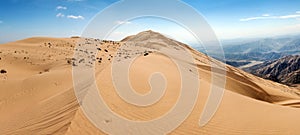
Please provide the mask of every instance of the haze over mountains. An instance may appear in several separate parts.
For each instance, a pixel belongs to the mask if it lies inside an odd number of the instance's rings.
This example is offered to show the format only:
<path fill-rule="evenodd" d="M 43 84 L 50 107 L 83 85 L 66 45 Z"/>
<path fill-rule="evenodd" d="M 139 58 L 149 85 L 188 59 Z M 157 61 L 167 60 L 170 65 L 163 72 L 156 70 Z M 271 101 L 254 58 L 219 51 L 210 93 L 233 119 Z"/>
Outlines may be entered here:
<path fill-rule="evenodd" d="M 226 64 L 227 63 L 236 67 L 240 67 L 244 68 L 250 66 L 246 66 L 244 65 L 250 64 L 251 67 L 254 64 L 259 64 L 263 62 L 272 60 L 276 60 L 285 56 L 294 55 L 300 54 L 300 40 L 299 36 L 292 36 L 288 37 L 284 37 L 268 38 L 250 41 L 241 42 L 235 43 L 234 42 L 228 43 L 224 43 L 223 46 L 224 51 L 226 60 Z M 212 58 L 213 57 L 218 59 L 217 55 L 212 54 Z M 206 48 L 208 49 L 212 49 L 209 51 L 213 52 L 215 50 L 212 48 Z M 205 50 L 201 49 L 197 49 L 200 51 L 205 53 Z M 246 67 L 241 67 L 244 66 Z"/>
<path fill-rule="evenodd" d="M 274 39 L 268 38 L 270 39 L 264 39 L 247 43 L 235 45 L 224 45 L 224 51 L 227 59 L 234 60 L 246 60 L 244 59 L 261 61 L 272 60 L 277 59 L 283 56 L 298 54 L 300 53 L 300 38 L 284 38 Z"/>
<path fill-rule="evenodd" d="M 198 79 L 200 86 L 197 101 L 188 118 L 170 134 L 250 134 L 295 134 L 300 133 L 299 125 L 300 119 L 299 115 L 300 99 L 299 88 L 291 87 L 260 78 L 234 67 L 227 65 L 193 49 L 187 45 L 168 38 L 161 34 L 151 31 L 146 31 L 126 38 L 120 42 L 85 38 L 31 38 L 0 45 L 0 70 L 5 70 L 0 75 L 0 134 L 67 134 L 71 135 L 106 134 L 97 128 L 85 115 L 75 96 L 72 79 L 72 68 L 82 64 L 89 67 L 94 64 L 96 83 L 99 88 L 98 95 L 102 97 L 112 111 L 119 115 L 135 121 L 145 121 L 154 119 L 162 116 L 172 108 L 180 95 L 181 85 L 181 79 L 179 69 L 172 59 L 180 60 L 185 65 L 183 69 L 187 74 L 186 79 Z M 130 70 L 130 81 L 136 92 L 144 94 L 150 91 L 152 86 L 160 86 L 162 81 L 154 79 L 155 84 L 149 85 L 149 78 L 153 73 L 161 72 L 167 82 L 166 92 L 158 102 L 150 106 L 140 108 L 126 102 L 117 95 L 112 78 L 112 62 L 115 61 L 119 64 L 137 56 Z M 219 108 L 210 122 L 204 127 L 199 128 L 199 119 L 212 86 L 222 87 L 212 81 L 221 82 L 221 76 L 213 81 L 211 64 L 218 66 L 225 65 L 226 78 L 225 93 Z M 159 53 L 160 50 L 179 52 L 186 50 L 191 52 L 194 63 L 186 62 L 186 56 L 180 53 L 168 56 Z M 105 117 L 101 123 L 108 125 L 117 121 L 109 117 Z M 96 52 L 75 48 L 76 45 L 96 48 Z M 74 58 L 74 52 L 86 55 L 88 57 Z M 185 91 L 189 90 L 193 86 L 189 86 Z M 143 130 L 150 133 L 154 131 Z M 117 51 L 121 48 L 121 53 Z M 157 131 L 162 130 L 158 127 Z M 185 67 L 193 67 L 192 69 Z"/>

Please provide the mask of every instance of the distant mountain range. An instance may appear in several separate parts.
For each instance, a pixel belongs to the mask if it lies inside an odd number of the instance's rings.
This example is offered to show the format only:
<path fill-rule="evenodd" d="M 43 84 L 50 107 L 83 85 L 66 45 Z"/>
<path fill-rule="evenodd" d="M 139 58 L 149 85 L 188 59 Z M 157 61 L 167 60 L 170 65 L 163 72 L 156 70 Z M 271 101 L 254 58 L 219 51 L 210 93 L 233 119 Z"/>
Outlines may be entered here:
<path fill-rule="evenodd" d="M 292 37 L 294 38 L 282 38 L 274 39 L 270 38 L 241 44 L 233 45 L 223 45 L 226 59 L 235 60 L 251 60 L 264 61 L 278 59 L 284 56 L 291 55 L 299 54 L 300 50 L 300 38 L 296 38 Z"/>
<path fill-rule="evenodd" d="M 290 85 L 293 84 L 300 84 L 300 55 L 296 55 L 294 56 L 288 56 L 281 58 L 277 60 L 266 62 L 262 64 L 260 64 L 247 68 L 243 69 L 246 71 L 263 78 L 275 81 L 281 83 Z"/>
<path fill-rule="evenodd" d="M 254 41 L 248 41 L 243 43 L 241 42 L 229 44 L 228 43 L 224 44 L 223 43 L 223 48 L 225 55 L 226 59 L 231 60 L 257 60 L 261 61 L 274 60 L 280 58 L 284 56 L 299 54 L 300 52 L 300 36 L 296 36 L 298 37 L 282 38 L 270 38 L 262 39 Z M 214 48 L 205 48 L 206 50 L 202 48 L 195 48 L 198 50 L 202 52 L 206 53 L 207 50 L 211 52 L 214 52 Z M 214 57 L 214 54 L 210 54 Z"/>
<path fill-rule="evenodd" d="M 277 82 L 289 85 L 296 84 L 300 84 L 300 36 L 289 36 L 283 37 L 260 39 L 235 42 L 223 42 L 223 48 L 225 57 L 225 61 L 223 58 L 218 58 L 219 52 L 214 50 L 214 48 L 207 48 L 205 50 L 200 48 L 196 49 L 206 54 L 206 51 L 210 51 L 209 55 L 230 65 L 236 67 L 238 67 L 244 70 L 257 76 Z"/>
<path fill-rule="evenodd" d="M 219 58 L 219 52 L 217 51 L 213 48 L 206 48 L 206 50 L 202 48 L 195 48 L 201 52 L 205 53 L 209 50 L 211 56 L 228 64 L 237 67 L 245 67 L 243 66 L 249 67 L 246 65 L 251 65 L 254 63 L 263 63 L 263 62 L 276 60 L 286 56 L 300 54 L 300 36 L 291 36 L 289 37 L 285 37 L 271 38 L 252 40 L 253 41 L 248 40 L 243 42 L 242 41 L 238 42 L 224 42 L 223 47 L 225 57 L 225 61 L 223 58 Z"/>

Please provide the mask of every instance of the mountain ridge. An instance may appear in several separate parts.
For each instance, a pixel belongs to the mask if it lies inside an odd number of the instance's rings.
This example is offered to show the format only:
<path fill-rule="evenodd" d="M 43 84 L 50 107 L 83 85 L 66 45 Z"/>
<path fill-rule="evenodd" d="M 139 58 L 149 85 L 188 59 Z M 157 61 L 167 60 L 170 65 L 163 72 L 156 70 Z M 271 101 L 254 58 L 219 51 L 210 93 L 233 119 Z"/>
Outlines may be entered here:
<path fill-rule="evenodd" d="M 277 60 L 269 61 L 261 64 L 255 65 L 251 67 L 244 69 L 244 70 L 249 72 L 260 77 L 267 79 L 273 80 L 273 81 L 289 85 L 295 84 L 299 84 L 300 82 L 300 55 L 290 55 L 292 56 L 287 56 L 279 59 Z"/>

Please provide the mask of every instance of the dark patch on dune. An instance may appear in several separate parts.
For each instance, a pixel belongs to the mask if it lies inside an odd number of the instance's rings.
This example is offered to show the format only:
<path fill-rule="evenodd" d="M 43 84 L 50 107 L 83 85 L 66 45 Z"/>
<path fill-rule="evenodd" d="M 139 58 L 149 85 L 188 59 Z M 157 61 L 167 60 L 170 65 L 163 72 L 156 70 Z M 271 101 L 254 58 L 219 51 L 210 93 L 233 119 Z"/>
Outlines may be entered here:
<path fill-rule="evenodd" d="M 6 74 L 7 72 L 7 71 L 3 69 L 1 70 L 0 71 L 1 74 Z"/>
<path fill-rule="evenodd" d="M 146 52 L 145 51 L 144 56 L 148 56 L 149 54 L 150 53 Z"/>

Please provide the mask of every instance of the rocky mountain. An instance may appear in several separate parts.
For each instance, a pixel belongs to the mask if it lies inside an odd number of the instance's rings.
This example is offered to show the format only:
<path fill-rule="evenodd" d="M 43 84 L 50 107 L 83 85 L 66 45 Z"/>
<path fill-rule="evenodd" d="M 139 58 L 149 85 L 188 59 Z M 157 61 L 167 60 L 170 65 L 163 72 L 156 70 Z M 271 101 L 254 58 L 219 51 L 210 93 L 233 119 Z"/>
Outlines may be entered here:
<path fill-rule="evenodd" d="M 293 56 L 288 56 L 281 58 L 277 60 L 270 61 L 260 64 L 247 68 L 245 70 L 253 74 L 261 77 L 267 79 L 275 81 L 281 83 L 290 85 L 293 84 L 300 84 L 300 55 L 295 55 Z"/>

